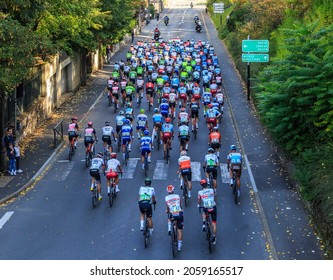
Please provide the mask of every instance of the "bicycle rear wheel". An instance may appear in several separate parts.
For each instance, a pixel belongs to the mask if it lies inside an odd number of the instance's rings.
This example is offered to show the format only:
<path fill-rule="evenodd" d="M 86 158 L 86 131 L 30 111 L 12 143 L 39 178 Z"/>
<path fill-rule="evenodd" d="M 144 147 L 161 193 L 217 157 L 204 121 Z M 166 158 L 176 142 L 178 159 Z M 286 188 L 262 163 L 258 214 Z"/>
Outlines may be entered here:
<path fill-rule="evenodd" d="M 85 161 L 86 167 L 89 167 L 90 163 L 90 153 L 88 152 L 86 152 Z"/>
<path fill-rule="evenodd" d="M 146 178 L 148 176 L 148 172 L 149 166 L 147 155 L 145 155 L 144 162 L 144 172 Z"/>
<path fill-rule="evenodd" d="M 187 207 L 188 203 L 187 198 L 188 200 L 188 188 L 187 190 L 188 186 L 188 183 L 186 179 L 184 179 L 183 194 L 185 207 Z"/>
<path fill-rule="evenodd" d="M 171 240 L 172 254 L 174 259 L 176 257 L 177 245 L 177 241 L 176 232 L 174 228 L 174 225 L 173 227 L 171 236 Z"/>
<path fill-rule="evenodd" d="M 113 187 L 111 187 L 111 190 L 109 196 L 109 203 L 110 209 L 113 205 L 114 199 L 113 191 Z"/>
<path fill-rule="evenodd" d="M 159 151 L 160 147 L 160 130 L 158 130 L 157 133 L 157 148 Z"/>
<path fill-rule="evenodd" d="M 97 193 L 97 189 L 95 185 L 93 192 L 92 190 L 92 205 L 94 209 L 96 207 L 98 198 L 97 199 L 98 194 Z"/>
<path fill-rule="evenodd" d="M 211 235 L 210 223 L 207 223 L 206 221 L 206 235 L 208 243 L 208 248 L 210 253 L 212 252 L 212 248 Z"/>
<path fill-rule="evenodd" d="M 238 204 L 239 198 L 238 194 L 237 187 L 236 183 L 234 182 L 233 186 L 233 190 L 234 200 L 235 204 Z"/>
<path fill-rule="evenodd" d="M 71 145 L 69 149 L 69 152 L 68 157 L 69 161 L 71 161 L 74 153 L 73 154 L 74 147 Z"/>
<path fill-rule="evenodd" d="M 145 223 L 143 235 L 144 235 L 144 245 L 146 249 L 148 245 L 149 232 L 148 225 L 147 217 L 145 217 Z"/>

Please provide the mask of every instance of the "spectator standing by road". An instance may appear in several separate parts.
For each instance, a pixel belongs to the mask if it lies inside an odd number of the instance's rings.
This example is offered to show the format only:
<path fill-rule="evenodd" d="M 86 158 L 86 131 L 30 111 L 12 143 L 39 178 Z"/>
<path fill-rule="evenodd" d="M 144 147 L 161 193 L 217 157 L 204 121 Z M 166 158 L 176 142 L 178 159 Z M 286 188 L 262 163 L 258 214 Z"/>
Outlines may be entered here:
<path fill-rule="evenodd" d="M 131 32 L 131 43 L 135 42 L 134 41 L 134 34 L 135 36 L 134 31 L 133 29 Z"/>
<path fill-rule="evenodd" d="M 16 170 L 15 157 L 15 153 L 14 146 L 12 142 L 9 143 L 9 148 L 7 154 L 7 155 L 9 159 L 9 171 L 10 175 L 14 176 L 15 174 L 16 176 Z"/>
<path fill-rule="evenodd" d="M 111 47 L 112 46 L 108 45 L 106 47 L 106 62 L 109 64 L 111 60 Z"/>
<path fill-rule="evenodd" d="M 18 142 L 19 141 L 15 141 L 14 147 L 15 155 L 16 166 L 16 170 L 18 173 L 22 173 L 22 171 L 19 166 L 20 160 L 20 148 Z"/>

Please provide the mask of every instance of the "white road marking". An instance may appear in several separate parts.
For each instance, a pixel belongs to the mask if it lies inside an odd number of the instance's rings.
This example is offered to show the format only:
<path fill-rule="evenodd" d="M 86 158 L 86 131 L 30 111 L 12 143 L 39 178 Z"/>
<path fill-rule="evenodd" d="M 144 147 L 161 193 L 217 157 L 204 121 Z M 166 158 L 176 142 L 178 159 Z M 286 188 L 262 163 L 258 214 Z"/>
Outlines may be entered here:
<path fill-rule="evenodd" d="M 244 158 L 245 162 L 249 175 L 252 186 L 254 192 L 258 192 L 258 191 L 254 178 L 250 165 L 249 161 L 246 154 L 244 154 Z"/>
<path fill-rule="evenodd" d="M 69 174 L 73 168 L 74 166 L 74 162 L 71 162 L 64 173 L 60 180 L 63 181 L 65 181 L 66 178 Z"/>
<path fill-rule="evenodd" d="M 201 162 L 191 162 L 192 179 L 192 182 L 196 181 L 200 182 L 201 178 Z"/>
<path fill-rule="evenodd" d="M 141 158 L 129 158 L 127 166 L 123 166 L 123 172 L 122 177 L 119 178 L 126 179 L 133 179 L 133 177 L 137 164 L 140 159 Z"/>
<path fill-rule="evenodd" d="M 68 160 L 58 160 L 57 162 L 61 163 L 68 162 L 70 161 Z"/>
<path fill-rule="evenodd" d="M 14 212 L 15 211 L 8 211 L 10 212 L 6 212 L 4 216 L 0 219 L 0 228 L 1 230 L 4 225 L 10 218 Z"/>
<path fill-rule="evenodd" d="M 165 160 L 158 160 L 157 159 L 155 168 L 154 170 L 153 179 L 162 180 L 166 180 L 167 178 L 168 165 L 166 164 Z"/>
<path fill-rule="evenodd" d="M 227 169 L 227 164 L 225 163 L 221 164 L 220 163 L 221 179 L 224 184 L 225 183 L 230 183 L 230 174 Z"/>

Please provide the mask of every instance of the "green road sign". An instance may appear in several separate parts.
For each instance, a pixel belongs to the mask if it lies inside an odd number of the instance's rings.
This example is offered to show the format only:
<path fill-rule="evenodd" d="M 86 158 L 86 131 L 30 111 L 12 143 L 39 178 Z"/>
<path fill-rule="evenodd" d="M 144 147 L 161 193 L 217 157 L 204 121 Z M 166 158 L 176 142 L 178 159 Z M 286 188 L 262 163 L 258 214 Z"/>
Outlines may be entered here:
<path fill-rule="evenodd" d="M 267 40 L 242 40 L 242 52 L 269 52 L 269 41 Z"/>
<path fill-rule="evenodd" d="M 269 62 L 269 55 L 267 54 L 242 54 L 242 62 Z"/>

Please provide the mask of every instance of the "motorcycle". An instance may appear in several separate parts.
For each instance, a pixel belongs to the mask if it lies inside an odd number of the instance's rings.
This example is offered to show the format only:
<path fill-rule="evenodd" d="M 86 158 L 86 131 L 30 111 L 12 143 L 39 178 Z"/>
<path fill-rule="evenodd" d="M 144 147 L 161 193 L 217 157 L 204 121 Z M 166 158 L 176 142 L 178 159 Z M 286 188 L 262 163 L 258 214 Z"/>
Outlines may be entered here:
<path fill-rule="evenodd" d="M 202 26 L 198 24 L 197 24 L 195 28 L 195 29 L 199 34 L 201 32 L 202 28 Z"/>

